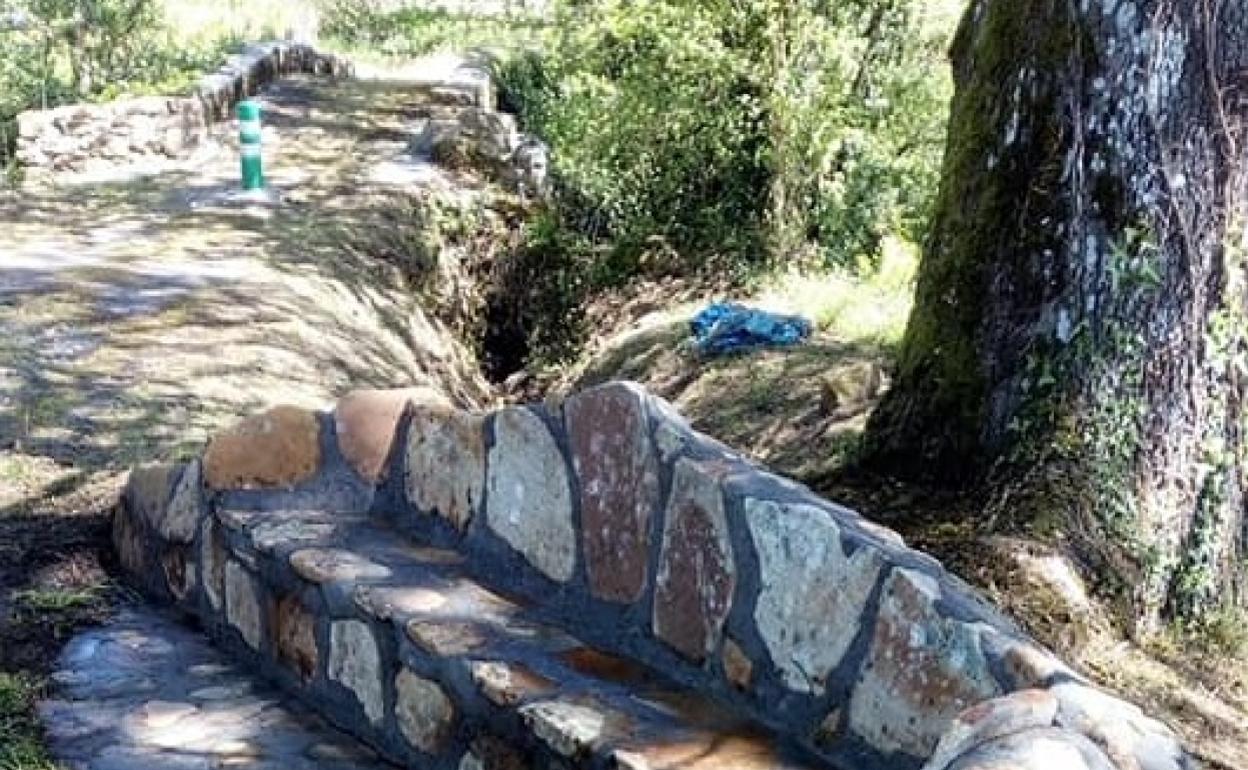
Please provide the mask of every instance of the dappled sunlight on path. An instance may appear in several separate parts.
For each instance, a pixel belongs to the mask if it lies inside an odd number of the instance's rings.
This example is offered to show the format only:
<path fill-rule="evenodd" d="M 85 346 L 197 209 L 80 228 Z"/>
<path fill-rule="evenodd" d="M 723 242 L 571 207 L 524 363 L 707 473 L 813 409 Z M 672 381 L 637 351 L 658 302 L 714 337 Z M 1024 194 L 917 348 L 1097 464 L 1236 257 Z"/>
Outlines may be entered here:
<path fill-rule="evenodd" d="M 237 415 L 280 402 L 319 407 L 352 387 L 436 386 L 464 405 L 479 403 L 487 394 L 471 354 L 414 294 L 398 268 L 345 245 L 362 214 L 390 196 L 455 185 L 440 170 L 411 155 L 410 145 L 423 126 L 423 94 L 409 83 L 380 80 L 331 82 L 293 78 L 265 93 L 267 171 L 276 203 L 247 203 L 234 194 L 237 161 L 224 135 L 221 146 L 178 168 L 144 176 L 140 168 L 112 179 L 34 187 L 0 199 L 0 511 L 15 511 L 64 473 L 46 475 L 47 462 L 82 473 L 115 472 L 137 462 L 176 458 Z"/>

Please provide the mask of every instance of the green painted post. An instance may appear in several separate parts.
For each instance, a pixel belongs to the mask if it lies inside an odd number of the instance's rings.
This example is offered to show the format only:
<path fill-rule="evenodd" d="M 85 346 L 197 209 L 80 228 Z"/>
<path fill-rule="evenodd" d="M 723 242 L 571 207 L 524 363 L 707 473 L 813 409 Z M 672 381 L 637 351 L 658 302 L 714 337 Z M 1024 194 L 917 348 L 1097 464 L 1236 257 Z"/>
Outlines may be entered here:
<path fill-rule="evenodd" d="M 261 151 L 261 111 L 259 103 L 249 100 L 238 102 L 237 111 L 240 128 L 239 138 L 240 142 L 242 188 L 247 192 L 264 188 L 264 181 Z"/>

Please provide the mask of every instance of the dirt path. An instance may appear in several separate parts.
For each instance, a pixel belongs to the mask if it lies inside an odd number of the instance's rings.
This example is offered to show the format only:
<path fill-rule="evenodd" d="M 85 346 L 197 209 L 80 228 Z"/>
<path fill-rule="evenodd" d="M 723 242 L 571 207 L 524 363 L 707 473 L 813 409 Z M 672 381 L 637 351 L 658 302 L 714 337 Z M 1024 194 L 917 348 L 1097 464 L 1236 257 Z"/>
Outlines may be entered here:
<path fill-rule="evenodd" d="M 279 205 L 241 202 L 232 193 L 237 175 L 235 152 L 228 140 L 180 167 L 145 176 L 133 168 L 108 178 L 33 187 L 0 198 L 0 678 L 7 672 L 45 673 L 59 645 L 80 622 L 105 615 L 117 590 L 108 579 L 107 512 L 126 469 L 138 463 L 179 458 L 238 416 L 277 402 L 322 407 L 351 388 L 433 385 L 465 404 L 479 403 L 489 395 L 474 359 L 400 267 L 356 245 L 358 235 L 386 231 L 387 203 L 409 196 L 451 198 L 470 206 L 476 190 L 409 152 L 429 110 L 428 92 L 409 81 L 426 73 L 418 63 L 402 73 L 406 80 L 287 80 L 264 94 L 267 172 Z M 0 713 L 0 743 L 4 743 L 5 714 Z"/>
<path fill-rule="evenodd" d="M 78 185 L 28 191 L 0 205 L 0 425 L 0 449 L 11 454 L 0 475 L 11 482 L 17 453 L 34 463 L 45 458 L 79 468 L 122 467 L 137 461 L 169 457 L 234 415 L 277 400 L 318 406 L 351 386 L 431 382 L 470 402 L 484 395 L 472 361 L 446 343 L 451 335 L 417 306 L 383 264 L 342 251 L 333 228 L 388 187 L 399 189 L 448 183 L 436 168 L 405 157 L 407 143 L 421 122 L 410 114 L 415 100 L 410 87 L 384 82 L 320 83 L 310 80 L 287 82 L 265 96 L 271 185 L 287 201 L 278 207 L 238 204 L 227 199 L 237 174 L 232 151 L 224 151 L 193 168 L 132 181 Z M 0 506 L 16 504 L 0 492 Z"/>

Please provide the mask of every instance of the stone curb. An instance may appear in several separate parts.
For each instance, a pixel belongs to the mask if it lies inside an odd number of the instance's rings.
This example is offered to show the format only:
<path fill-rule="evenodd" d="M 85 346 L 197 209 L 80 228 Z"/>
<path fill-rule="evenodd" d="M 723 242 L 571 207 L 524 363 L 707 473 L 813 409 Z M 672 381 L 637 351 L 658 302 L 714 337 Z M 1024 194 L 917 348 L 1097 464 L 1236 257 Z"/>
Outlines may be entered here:
<path fill-rule="evenodd" d="M 1026 766 L 1043 751 L 1064 751 L 1088 768 L 1184 768 L 1190 761 L 1172 732 L 1131 705 L 1098 691 L 1032 641 L 932 558 L 906 547 L 898 536 L 765 470 L 691 429 L 669 406 L 632 383 L 612 383 L 573 396 L 566 401 L 470 416 L 442 404 L 376 391 L 350 395 L 333 415 L 288 416 L 288 429 L 260 415 L 213 440 L 199 470 L 136 470 L 118 509 L 114 539 L 124 566 L 149 593 L 179 603 L 236 646 L 253 650 L 262 669 L 274 668 L 272 648 L 314 639 L 320 651 L 336 647 L 324 624 L 355 588 L 419 568 L 423 559 L 456 562 L 472 580 L 541 615 L 543 622 L 729 707 L 828 763 L 912 770 L 965 770 L 1007 760 Z M 392 756 L 434 739 L 431 733 L 394 727 L 396 709 L 445 709 L 394 701 L 395 659 L 414 663 L 413 673 L 443 687 L 452 706 L 464 707 L 452 691 L 472 670 L 447 671 L 465 635 L 451 633 L 446 654 L 415 661 L 405 635 L 377 631 L 374 625 L 398 611 L 389 609 L 357 617 L 379 641 L 377 654 L 339 656 L 337 667 L 318 651 L 318 675 L 351 689 L 360 682 L 359 663 L 386 672 L 380 690 L 344 700 L 342 688 L 315 685 L 308 700 L 329 715 L 356 708 L 343 726 Z M 579 703 L 497 717 L 520 730 L 502 738 L 551 748 L 588 722 L 597 724 L 603 710 Z M 272 605 L 292 590 L 317 619 L 316 633 L 274 626 Z M 281 561 L 332 534 L 352 542 L 347 554 L 313 552 Z M 284 446 L 281 458 L 263 458 L 263 479 L 246 446 Z M 342 625 L 336 646 L 359 646 L 360 628 Z M 405 688 L 437 701 L 429 685 L 408 680 Z M 232 444 L 229 463 L 213 463 L 222 441 Z M 187 478 L 201 478 L 197 500 L 186 500 Z M 477 625 L 488 609 L 473 606 L 462 619 Z M 188 511 L 201 511 L 198 528 L 187 525 Z M 213 482 L 247 477 L 247 488 Z M 310 475 L 303 457 L 317 458 Z M 191 546 L 179 537 L 194 528 Z"/>
<path fill-rule="evenodd" d="M 157 96 L 134 98 L 100 105 L 77 104 L 46 110 L 31 110 L 19 114 L 16 158 L 32 173 L 76 171 L 89 164 L 126 164 L 138 159 L 158 157 L 183 158 L 202 143 L 214 123 L 229 119 L 234 105 L 272 81 L 289 74 L 304 73 L 334 77 L 350 77 L 354 72 L 350 62 L 336 55 L 320 52 L 307 44 L 268 42 L 248 45 L 240 53 L 229 56 L 217 71 L 202 77 L 190 96 Z"/>

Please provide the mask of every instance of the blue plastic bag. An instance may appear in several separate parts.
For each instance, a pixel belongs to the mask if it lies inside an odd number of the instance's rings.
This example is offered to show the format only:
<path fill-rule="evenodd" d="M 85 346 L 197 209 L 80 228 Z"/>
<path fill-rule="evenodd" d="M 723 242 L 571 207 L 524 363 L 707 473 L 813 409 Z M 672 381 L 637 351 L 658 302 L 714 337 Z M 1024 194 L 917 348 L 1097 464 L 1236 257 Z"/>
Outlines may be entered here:
<path fill-rule="evenodd" d="M 690 321 L 695 346 L 700 353 L 713 355 L 740 351 L 762 346 L 783 346 L 795 344 L 809 337 L 813 329 L 810 320 L 797 316 L 786 316 L 751 308 L 735 303 L 714 303 L 698 313 Z"/>

